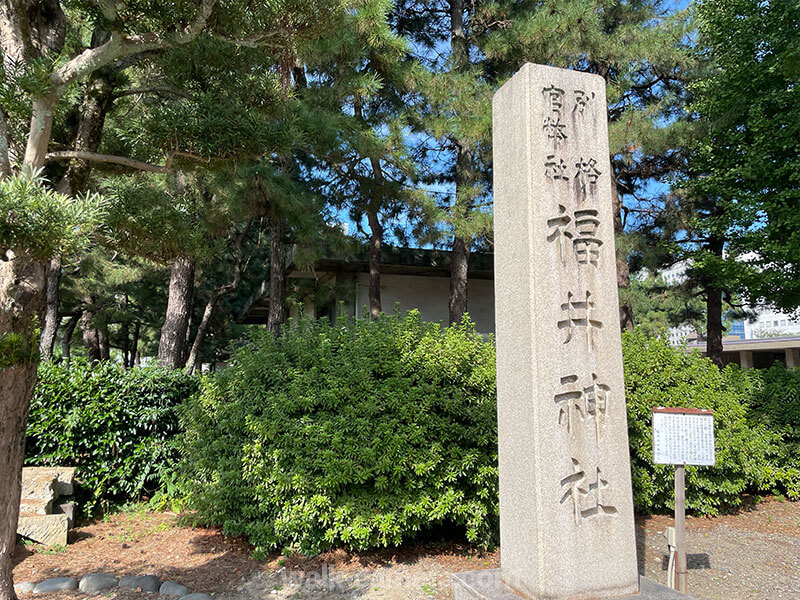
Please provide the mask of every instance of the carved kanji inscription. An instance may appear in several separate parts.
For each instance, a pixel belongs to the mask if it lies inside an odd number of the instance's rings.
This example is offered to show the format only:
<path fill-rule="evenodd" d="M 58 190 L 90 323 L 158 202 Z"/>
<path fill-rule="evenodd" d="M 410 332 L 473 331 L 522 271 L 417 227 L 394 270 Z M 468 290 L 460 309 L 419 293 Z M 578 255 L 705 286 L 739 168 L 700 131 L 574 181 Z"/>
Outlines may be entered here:
<path fill-rule="evenodd" d="M 603 323 L 594 316 L 595 303 L 591 293 L 588 289 L 582 299 L 571 292 L 567 293 L 567 301 L 561 304 L 562 319 L 557 322 L 558 328 L 564 330 L 565 334 L 563 344 L 569 344 L 579 330 L 585 330 L 589 347 L 594 348 L 595 343 L 594 336 L 596 330 L 602 329 Z"/>

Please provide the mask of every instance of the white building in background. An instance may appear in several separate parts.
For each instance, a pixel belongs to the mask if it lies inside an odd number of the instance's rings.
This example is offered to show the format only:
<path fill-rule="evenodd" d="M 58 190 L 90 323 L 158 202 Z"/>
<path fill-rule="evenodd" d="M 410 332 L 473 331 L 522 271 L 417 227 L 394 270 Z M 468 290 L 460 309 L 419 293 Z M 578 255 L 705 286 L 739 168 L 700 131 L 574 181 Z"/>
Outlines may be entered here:
<path fill-rule="evenodd" d="M 744 339 L 756 339 L 772 337 L 800 336 L 800 321 L 793 319 L 791 315 L 773 310 L 774 309 L 764 308 L 758 312 L 758 317 L 756 321 L 752 323 L 745 320 L 743 324 Z"/>
<path fill-rule="evenodd" d="M 746 307 L 756 312 L 756 321 L 746 319 L 734 321 L 726 333 L 727 336 L 739 338 L 745 340 L 768 338 L 800 336 L 800 319 L 768 307 Z M 689 265 L 685 262 L 680 262 L 660 272 L 660 275 L 667 285 L 678 285 L 686 280 L 686 271 Z M 668 330 L 669 341 L 671 345 L 681 345 L 689 337 L 693 337 L 697 334 L 692 326 L 683 324 Z"/>
<path fill-rule="evenodd" d="M 384 245 L 381 250 L 381 302 L 384 312 L 391 314 L 397 308 L 401 311 L 417 309 L 423 320 L 447 324 L 449 316 L 449 303 L 450 251 L 395 247 Z M 362 256 L 332 256 L 319 259 L 311 271 L 301 270 L 289 259 L 288 278 L 298 283 L 304 282 L 308 292 L 302 302 L 302 311 L 313 318 L 345 316 L 358 318 L 367 316 L 364 311 L 369 303 L 368 293 L 370 280 L 368 259 L 365 252 Z M 495 333 L 493 270 L 493 256 L 487 253 L 471 252 L 469 260 L 469 296 L 468 313 L 475 325 L 477 332 L 486 336 Z M 240 322 L 250 324 L 266 324 L 268 309 L 268 282 L 264 282 L 247 303 Z M 324 295 L 322 300 L 311 291 L 327 285 L 333 292 L 329 295 Z"/>
<path fill-rule="evenodd" d="M 658 274 L 668 286 L 675 286 L 683 283 L 686 279 L 686 272 L 688 265 L 685 261 L 681 261 L 667 269 L 662 270 Z M 671 346 L 678 346 L 684 343 L 687 339 L 696 337 L 697 333 L 694 327 L 688 324 L 682 324 L 676 327 L 668 328 L 667 333 L 668 340 Z"/>

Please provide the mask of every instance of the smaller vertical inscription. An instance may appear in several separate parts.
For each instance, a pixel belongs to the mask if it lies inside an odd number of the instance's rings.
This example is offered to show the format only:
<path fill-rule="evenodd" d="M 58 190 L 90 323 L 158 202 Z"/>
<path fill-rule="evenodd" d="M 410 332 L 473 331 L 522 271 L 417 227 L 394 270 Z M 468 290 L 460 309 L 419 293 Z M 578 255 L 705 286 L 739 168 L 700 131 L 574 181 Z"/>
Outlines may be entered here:
<path fill-rule="evenodd" d="M 554 113 L 560 114 L 564 104 L 565 91 L 552 85 L 551 85 L 542 89 L 542 93 L 544 98 L 546 109 Z"/>
<path fill-rule="evenodd" d="M 590 103 L 595 99 L 595 92 L 587 92 L 576 88 L 573 92 L 575 100 L 575 103 L 573 107 L 573 112 L 577 112 L 582 116 Z"/>

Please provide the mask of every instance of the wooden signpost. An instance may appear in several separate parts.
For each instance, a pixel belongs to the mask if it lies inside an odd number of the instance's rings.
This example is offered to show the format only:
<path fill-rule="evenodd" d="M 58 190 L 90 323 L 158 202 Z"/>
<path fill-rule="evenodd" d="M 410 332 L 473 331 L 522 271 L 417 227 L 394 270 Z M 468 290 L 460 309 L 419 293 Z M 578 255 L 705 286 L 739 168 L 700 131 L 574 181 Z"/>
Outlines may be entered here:
<path fill-rule="evenodd" d="M 676 549 L 675 580 L 670 582 L 671 587 L 685 594 L 687 571 L 685 537 L 685 465 L 710 466 L 715 465 L 715 455 L 713 411 L 704 409 L 654 407 L 652 420 L 654 464 L 675 464 L 675 545 Z"/>

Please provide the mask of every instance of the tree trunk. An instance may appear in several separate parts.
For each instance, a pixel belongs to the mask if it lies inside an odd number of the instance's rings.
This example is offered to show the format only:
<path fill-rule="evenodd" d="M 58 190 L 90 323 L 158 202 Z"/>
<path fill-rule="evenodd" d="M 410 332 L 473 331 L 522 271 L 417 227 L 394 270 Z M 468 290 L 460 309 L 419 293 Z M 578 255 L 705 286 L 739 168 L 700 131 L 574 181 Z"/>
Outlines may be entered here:
<path fill-rule="evenodd" d="M 465 141 L 455 140 L 456 151 L 455 180 L 456 193 L 453 209 L 453 218 L 454 234 L 451 251 L 449 303 L 449 325 L 456 325 L 460 323 L 468 308 L 468 264 L 470 252 L 471 238 L 464 232 L 465 226 L 464 221 L 468 220 L 472 207 L 471 197 L 467 189 L 471 176 L 470 172 L 471 156 Z M 455 71 L 464 72 L 470 65 L 467 36 L 464 26 L 464 0 L 450 0 L 450 11 L 451 52 Z"/>
<path fill-rule="evenodd" d="M 130 337 L 129 339 L 129 323 L 126 318 L 128 313 L 129 298 L 127 294 L 124 294 L 122 301 L 122 310 L 125 315 L 121 324 L 120 329 L 122 360 L 123 368 L 129 368 Z"/>
<path fill-rule="evenodd" d="M 71 343 L 74 331 L 80 319 L 80 314 L 75 314 L 70 317 L 62 335 L 61 345 L 62 351 L 62 360 L 66 361 L 67 366 L 70 366 L 71 354 Z"/>
<path fill-rule="evenodd" d="M 369 272 L 370 276 L 369 293 L 370 317 L 373 319 L 377 319 L 382 311 L 381 296 L 381 250 L 383 234 L 383 228 L 380 222 L 378 212 L 376 207 L 369 207 L 367 211 L 368 222 L 370 229 L 369 260 Z"/>
<path fill-rule="evenodd" d="M 9 152 L 9 143 L 7 125 L 6 120 L 7 116 L 4 110 L 0 107 L 0 178 L 11 176 L 11 166 Z"/>
<path fill-rule="evenodd" d="M 632 331 L 634 328 L 634 320 L 632 307 L 626 293 L 630 286 L 630 273 L 625 250 L 617 247 L 616 263 L 617 271 L 617 281 L 620 298 L 619 314 L 621 331 Z M 612 205 L 614 221 L 614 232 L 616 237 L 620 239 L 624 232 L 624 224 L 622 218 L 622 201 L 617 184 L 612 175 L 611 182 Z"/>
<path fill-rule="evenodd" d="M 83 99 L 79 111 L 79 115 L 73 149 L 77 151 L 97 152 L 99 148 L 106 115 L 114 103 L 113 87 L 109 80 L 108 75 L 102 72 L 95 72 L 86 86 Z M 91 169 L 91 162 L 75 159 L 70 162 L 63 176 L 56 187 L 61 193 L 75 195 L 86 192 L 89 188 Z"/>
<path fill-rule="evenodd" d="M 722 339 L 723 335 L 722 316 L 722 292 L 719 288 L 712 286 L 706 287 L 707 304 L 707 320 L 706 347 L 707 357 L 719 367 L 723 367 L 723 346 Z"/>
<path fill-rule="evenodd" d="M 43 96 L 34 97 L 32 103 L 32 113 L 31 122 L 24 160 L 25 168 L 29 170 L 44 166 L 52 129 L 54 111 L 58 100 L 57 92 L 51 92 Z"/>
<path fill-rule="evenodd" d="M 107 324 L 104 319 L 97 329 L 97 336 L 100 355 L 100 360 L 107 361 L 105 360 L 110 360 L 110 344 Z"/>
<path fill-rule="evenodd" d="M 129 367 L 138 366 L 138 359 L 137 361 L 138 354 L 138 346 L 140 334 L 141 323 L 137 320 L 134 324 L 134 328 L 133 337 L 131 345 L 131 349 L 129 357 Z"/>
<path fill-rule="evenodd" d="M 44 320 L 44 326 L 40 346 L 40 356 L 42 361 L 51 361 L 56 339 L 58 327 L 60 320 L 58 313 L 59 305 L 59 288 L 61 276 L 61 256 L 56 256 L 51 259 L 47 273 L 46 306 L 46 310 Z"/>
<path fill-rule="evenodd" d="M 164 323 L 161 329 L 158 352 L 158 364 L 172 369 L 182 368 L 187 331 L 191 312 L 194 282 L 195 261 L 190 257 L 179 257 L 173 263 L 170 277 L 167 308 Z"/>
<path fill-rule="evenodd" d="M 74 144 L 74 150 L 96 152 L 99 147 L 106 114 L 113 102 L 112 85 L 100 74 L 95 74 L 86 89 L 80 111 Z M 40 349 L 42 360 L 51 360 L 58 326 L 59 287 L 61 276 L 61 256 L 51 258 L 47 279 L 47 306 L 44 323 L 44 327 Z M 88 191 L 91 165 L 88 161 L 75 160 L 70 162 L 64 175 L 56 186 L 57 191 L 67 195 L 77 195 Z M 103 358 L 103 346 L 101 338 L 99 355 Z"/>
<path fill-rule="evenodd" d="M 99 362 L 102 357 L 100 346 L 99 332 L 94 322 L 95 316 L 93 313 L 93 306 L 94 302 L 92 298 L 87 296 L 82 299 L 86 305 L 81 316 L 81 324 L 83 343 L 88 360 L 93 363 Z"/>
<path fill-rule="evenodd" d="M 215 306 L 220 296 L 219 290 L 213 290 L 210 295 L 205 307 L 204 312 L 199 325 L 186 363 L 185 370 L 190 373 L 193 373 L 195 369 L 198 353 L 203 340 Z"/>
<path fill-rule="evenodd" d="M 449 325 L 458 325 L 467 311 L 468 305 L 468 265 L 470 249 L 467 241 L 455 235 L 452 246 L 450 271 L 449 318 Z"/>
<path fill-rule="evenodd" d="M 267 329 L 277 335 L 286 319 L 286 252 L 284 236 L 285 232 L 284 224 L 278 215 L 273 210 L 269 218 L 270 248 L 270 281 Z"/>
<path fill-rule="evenodd" d="M 213 311 L 218 301 L 223 296 L 235 292 L 240 284 L 242 276 L 242 266 L 244 258 L 242 249 L 251 221 L 248 221 L 241 232 L 237 236 L 234 244 L 233 251 L 235 258 L 233 278 L 231 282 L 223 285 L 212 291 L 207 302 L 190 351 L 186 363 L 186 369 L 189 373 L 193 373 L 195 369 L 199 349 L 205 336 Z"/>
<path fill-rule="evenodd" d="M 9 336 L 14 336 L 18 342 L 13 353 L 7 347 L 0 355 L 0 441 L 0 530 L 0 600 L 15 600 L 12 574 L 21 487 L 21 473 L 23 462 L 27 417 L 37 375 L 38 341 L 36 337 L 36 327 L 43 314 L 46 290 L 46 266 L 25 256 L 8 251 L 6 256 L 0 258 L 0 344 L 8 343 Z"/>

